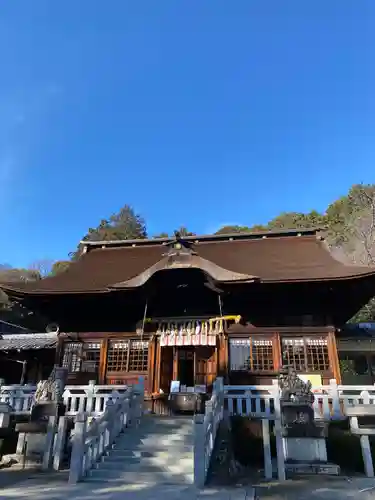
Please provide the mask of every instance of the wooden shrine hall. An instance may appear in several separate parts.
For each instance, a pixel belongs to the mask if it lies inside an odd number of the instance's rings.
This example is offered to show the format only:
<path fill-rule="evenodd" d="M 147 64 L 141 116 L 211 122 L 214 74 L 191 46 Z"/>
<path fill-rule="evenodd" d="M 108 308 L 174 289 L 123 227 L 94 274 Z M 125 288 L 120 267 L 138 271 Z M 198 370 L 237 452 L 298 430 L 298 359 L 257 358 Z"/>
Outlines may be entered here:
<path fill-rule="evenodd" d="M 140 375 L 145 377 L 148 396 L 155 401 L 164 398 L 172 391 L 209 392 L 214 378 L 219 375 L 231 384 L 268 383 L 277 376 L 282 366 L 294 366 L 300 375 L 318 377 L 325 384 L 333 377 L 340 381 L 340 375 L 335 336 L 336 327 L 341 326 L 375 294 L 375 268 L 345 265 L 332 257 L 324 239 L 317 230 L 291 231 L 180 238 L 180 237 L 146 240 L 85 242 L 82 256 L 63 273 L 35 282 L 0 285 L 8 295 L 48 318 L 58 332 L 58 359 L 69 371 L 69 383 L 83 384 L 93 379 L 103 384 L 133 383 Z"/>

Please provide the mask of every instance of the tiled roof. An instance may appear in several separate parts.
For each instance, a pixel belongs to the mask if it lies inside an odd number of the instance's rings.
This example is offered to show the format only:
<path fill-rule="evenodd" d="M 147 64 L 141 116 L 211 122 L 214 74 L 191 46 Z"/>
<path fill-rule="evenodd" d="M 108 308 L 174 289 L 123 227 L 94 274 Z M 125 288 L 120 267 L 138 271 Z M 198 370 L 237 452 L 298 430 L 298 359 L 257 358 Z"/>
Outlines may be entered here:
<path fill-rule="evenodd" d="M 191 244 L 196 255 L 203 260 L 233 273 L 255 276 L 262 283 L 337 280 L 355 278 L 368 275 L 375 275 L 375 267 L 345 265 L 332 256 L 325 242 L 317 236 L 315 230 L 296 232 L 240 235 L 186 238 Z M 63 273 L 35 282 L 2 284 L 2 288 L 10 293 L 29 294 L 74 293 L 101 293 L 110 291 L 113 286 L 136 277 L 162 260 L 167 249 L 165 240 L 139 240 L 135 241 L 106 243 L 104 247 L 89 244 L 89 251 Z"/>
<path fill-rule="evenodd" d="M 0 336 L 0 350 L 5 351 L 12 350 L 47 349 L 52 349 L 56 347 L 57 343 L 57 335 L 54 333 L 37 333 L 33 334 L 4 334 Z"/>

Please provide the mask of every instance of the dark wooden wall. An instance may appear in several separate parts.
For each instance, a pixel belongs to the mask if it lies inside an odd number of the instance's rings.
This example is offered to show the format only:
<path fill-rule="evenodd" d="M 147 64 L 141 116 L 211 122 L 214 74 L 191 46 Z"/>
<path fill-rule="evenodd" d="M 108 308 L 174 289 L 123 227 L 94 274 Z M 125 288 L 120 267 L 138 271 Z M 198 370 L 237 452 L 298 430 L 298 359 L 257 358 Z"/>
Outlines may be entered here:
<path fill-rule="evenodd" d="M 292 338 L 326 339 L 329 359 L 329 366 L 326 370 L 310 372 L 304 369 L 303 373 L 312 373 L 321 375 L 324 384 L 328 384 L 330 379 L 334 378 L 340 383 L 341 379 L 334 327 L 300 327 L 258 328 L 251 327 L 217 336 L 217 344 L 208 357 L 203 354 L 209 348 L 195 347 L 197 361 L 196 374 L 210 385 L 217 375 L 223 376 L 226 382 L 234 385 L 251 384 L 268 384 L 279 375 L 282 364 L 281 341 L 283 337 Z M 59 358 L 61 362 L 64 342 L 79 341 L 101 341 L 100 363 L 96 379 L 100 384 L 129 383 L 135 382 L 140 375 L 145 378 L 147 393 L 152 394 L 159 393 L 160 389 L 165 392 L 169 391 L 170 381 L 177 378 L 177 352 L 175 347 L 165 348 L 160 346 L 160 342 L 156 336 L 149 336 L 144 339 L 148 341 L 148 358 L 147 371 L 128 371 L 112 373 L 108 373 L 107 366 L 108 345 L 111 340 L 137 339 L 137 334 L 133 332 L 116 333 L 100 332 L 89 333 L 85 332 L 72 337 L 60 335 L 59 346 Z M 230 340 L 239 338 L 264 339 L 272 339 L 273 370 L 260 370 L 230 371 Z M 91 374 L 78 372 L 69 374 L 68 383 L 75 384 L 87 384 L 89 380 L 93 378 Z"/>

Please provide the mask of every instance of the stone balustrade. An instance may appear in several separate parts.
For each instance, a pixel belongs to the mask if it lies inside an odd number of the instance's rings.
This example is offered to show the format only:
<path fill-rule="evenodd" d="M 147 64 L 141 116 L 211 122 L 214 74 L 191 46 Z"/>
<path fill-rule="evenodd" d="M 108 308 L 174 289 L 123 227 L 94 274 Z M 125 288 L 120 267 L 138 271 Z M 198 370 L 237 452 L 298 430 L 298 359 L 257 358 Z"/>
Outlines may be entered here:
<path fill-rule="evenodd" d="M 213 391 L 210 400 L 205 403 L 205 414 L 198 414 L 194 416 L 194 483 L 199 488 L 203 487 L 206 481 L 209 468 L 210 462 L 214 447 L 217 433 L 220 422 L 224 416 L 224 387 L 222 378 L 217 378 L 213 385 Z"/>
<path fill-rule="evenodd" d="M 367 477 L 374 477 L 374 469 L 369 438 L 371 436 L 375 436 L 375 405 L 371 404 L 359 404 L 346 408 L 346 414 L 349 418 L 350 422 L 350 429 L 353 435 L 359 435 L 360 439 L 361 448 L 365 471 Z M 372 420 L 372 424 L 368 424 L 360 425 L 359 419 L 364 417 L 368 420 Z"/>
<path fill-rule="evenodd" d="M 345 418 L 345 408 L 353 405 L 364 404 L 375 404 L 375 385 L 371 386 L 337 385 L 336 380 L 331 380 L 329 385 L 322 386 L 313 388 L 315 398 L 314 405 L 315 417 L 327 420 L 339 420 Z M 73 416 L 81 412 L 86 412 L 94 416 L 100 416 L 104 411 L 108 400 L 116 400 L 127 388 L 123 385 L 99 385 L 92 381 L 87 385 L 66 385 L 63 395 L 63 399 L 66 406 L 66 415 Z M 274 386 L 270 385 L 224 385 L 226 408 L 230 415 L 250 415 L 255 418 L 263 418 L 271 414 L 274 410 L 273 402 Z M 34 397 L 36 386 L 32 385 L 4 385 L 0 385 L 0 402 L 9 403 L 15 414 L 25 414 L 29 413 Z"/>
<path fill-rule="evenodd" d="M 338 385 L 333 378 L 328 385 L 313 387 L 312 391 L 314 394 L 315 400 L 313 406 L 316 419 L 322 419 L 326 421 L 335 420 L 341 420 L 346 418 L 346 408 L 360 404 L 368 404 L 375 405 L 375 385 L 371 386 L 356 386 Z M 266 418 L 273 414 L 275 410 L 274 401 L 275 389 L 275 385 L 226 385 L 224 388 L 226 405 L 229 415 L 246 415 L 255 418 Z"/>
<path fill-rule="evenodd" d="M 140 377 L 138 384 L 130 387 L 114 401 L 110 399 L 107 401 L 105 410 L 103 414 L 97 418 L 93 418 L 89 424 L 88 419 L 88 412 L 80 412 L 76 415 L 73 433 L 72 448 L 69 479 L 69 483 L 76 483 L 83 479 L 101 458 L 112 446 L 116 439 L 129 425 L 138 426 L 143 413 L 144 387 L 143 378 Z"/>
<path fill-rule="evenodd" d="M 105 412 L 106 405 L 109 400 L 116 401 L 126 390 L 128 386 L 122 385 L 102 385 L 96 384 L 93 380 L 87 385 L 66 385 L 63 394 L 63 400 L 66 407 L 66 416 L 74 416 L 79 413 L 86 412 L 94 416 L 98 416 Z M 36 389 L 35 385 L 16 385 L 0 385 L 0 402 L 8 403 L 13 409 L 13 413 L 17 415 L 28 414 L 34 401 L 34 397 Z"/>
<path fill-rule="evenodd" d="M 66 440 L 68 421 L 74 419 L 72 459 L 71 474 L 71 482 L 76 482 L 85 476 L 93 465 L 111 445 L 118 434 L 124 430 L 130 421 L 139 421 L 141 416 L 144 393 L 139 387 L 113 386 L 98 385 L 92 382 L 85 386 L 66 386 L 62 397 L 67 409 L 66 416 L 59 419 L 55 436 L 52 464 L 57 471 L 60 467 Z M 194 476 L 196 485 L 201 486 L 205 483 L 220 421 L 225 416 L 244 416 L 262 420 L 265 469 L 265 474 L 269 479 L 272 475 L 272 468 L 270 446 L 270 426 L 272 426 L 276 437 L 278 476 L 280 480 L 285 479 L 285 463 L 280 430 L 280 396 L 276 380 L 272 385 L 223 386 L 223 379 L 219 378 L 215 381 L 211 398 L 205 405 L 205 414 L 194 416 Z M 350 386 L 338 385 L 335 380 L 331 380 L 329 385 L 313 388 L 315 399 L 313 406 L 316 420 L 330 421 L 350 418 L 352 432 L 360 435 L 367 475 L 373 475 L 373 466 L 368 460 L 369 452 L 368 437 L 363 428 L 356 430 L 356 416 L 353 412 L 359 406 L 364 405 L 375 413 L 375 386 Z M 0 401 L 10 404 L 15 415 L 29 412 L 34 397 L 35 387 L 28 385 L 19 385 L 9 386 L 1 385 L 0 390 Z"/>

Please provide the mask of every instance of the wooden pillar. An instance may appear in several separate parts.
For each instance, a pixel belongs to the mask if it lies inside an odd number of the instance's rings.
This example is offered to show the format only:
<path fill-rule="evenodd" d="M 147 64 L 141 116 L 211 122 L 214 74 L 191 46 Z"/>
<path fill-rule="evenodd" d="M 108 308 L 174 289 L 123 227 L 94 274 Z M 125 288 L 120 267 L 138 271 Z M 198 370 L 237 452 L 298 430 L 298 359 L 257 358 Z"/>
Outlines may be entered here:
<path fill-rule="evenodd" d="M 281 345 L 281 341 L 280 334 L 276 332 L 273 336 L 272 341 L 273 344 L 274 370 L 278 372 L 280 369 L 282 365 Z"/>
<path fill-rule="evenodd" d="M 149 341 L 148 364 L 148 391 L 150 394 L 156 391 L 155 387 L 156 363 L 156 349 L 157 345 L 156 341 L 156 337 L 155 336 Z"/>
<path fill-rule="evenodd" d="M 159 393 L 160 391 L 161 377 L 161 372 L 162 352 L 160 342 L 160 338 L 157 338 L 156 341 L 156 372 L 155 377 L 156 381 L 155 388 L 155 392 Z"/>
<path fill-rule="evenodd" d="M 336 378 L 337 384 L 341 384 L 341 377 L 339 360 L 337 347 L 335 334 L 334 330 L 328 334 L 328 352 L 329 356 L 330 364 L 333 374 L 333 378 Z"/>
<path fill-rule="evenodd" d="M 229 339 L 225 334 L 221 334 L 219 338 L 218 361 L 218 375 L 224 378 L 224 381 L 227 382 L 228 376 L 229 359 L 228 352 L 228 345 Z"/>
<path fill-rule="evenodd" d="M 178 351 L 176 347 L 174 345 L 173 350 L 173 380 L 177 380 L 178 378 Z"/>
<path fill-rule="evenodd" d="M 98 376 L 99 380 L 99 384 L 105 384 L 106 382 L 106 368 L 107 364 L 108 344 L 108 339 L 103 339 L 101 343 L 100 357 L 99 368 L 99 372 Z"/>
<path fill-rule="evenodd" d="M 55 364 L 59 366 L 61 365 L 63 356 L 64 346 L 64 339 L 59 337 L 58 336 L 58 341 L 55 354 Z"/>

